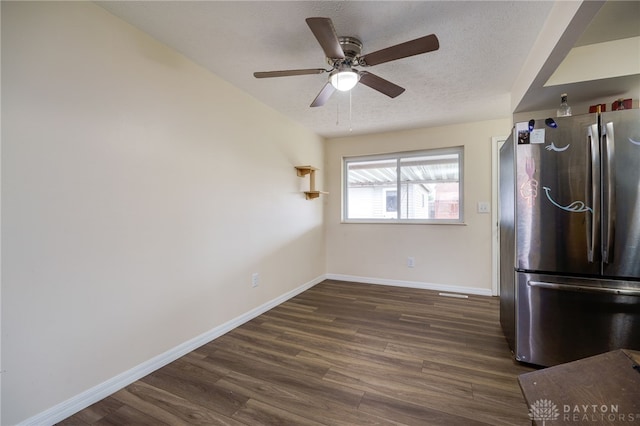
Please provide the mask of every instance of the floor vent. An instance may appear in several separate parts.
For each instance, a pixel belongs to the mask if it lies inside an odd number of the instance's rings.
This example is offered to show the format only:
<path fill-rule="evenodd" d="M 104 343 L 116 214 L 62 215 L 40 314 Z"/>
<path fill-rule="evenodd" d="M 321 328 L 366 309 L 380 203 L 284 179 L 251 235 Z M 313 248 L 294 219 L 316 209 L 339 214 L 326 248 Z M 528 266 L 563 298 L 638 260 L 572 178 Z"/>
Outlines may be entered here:
<path fill-rule="evenodd" d="M 441 292 L 437 294 L 440 296 L 456 298 L 460 298 L 467 299 L 469 295 L 450 293 L 443 293 Z"/>

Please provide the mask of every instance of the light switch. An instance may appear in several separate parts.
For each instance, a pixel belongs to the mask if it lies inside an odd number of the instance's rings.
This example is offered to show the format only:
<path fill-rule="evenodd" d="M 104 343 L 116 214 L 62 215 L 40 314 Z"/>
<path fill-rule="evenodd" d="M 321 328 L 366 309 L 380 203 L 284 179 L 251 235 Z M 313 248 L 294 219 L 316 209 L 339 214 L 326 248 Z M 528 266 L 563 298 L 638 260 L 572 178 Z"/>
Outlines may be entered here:
<path fill-rule="evenodd" d="M 479 213 L 490 213 L 490 203 L 488 202 L 478 202 L 477 207 L 478 214 Z"/>

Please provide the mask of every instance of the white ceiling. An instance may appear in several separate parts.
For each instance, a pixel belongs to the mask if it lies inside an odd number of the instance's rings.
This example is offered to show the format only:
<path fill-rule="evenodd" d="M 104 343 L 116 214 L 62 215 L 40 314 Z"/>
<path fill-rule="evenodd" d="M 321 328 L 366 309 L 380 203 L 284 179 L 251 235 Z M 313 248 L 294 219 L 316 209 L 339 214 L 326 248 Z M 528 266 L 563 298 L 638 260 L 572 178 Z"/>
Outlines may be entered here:
<path fill-rule="evenodd" d="M 553 5 L 550 1 L 261 1 L 254 2 L 187 1 L 108 1 L 97 4 L 149 34 L 259 100 L 322 136 L 331 137 L 455 123 L 505 117 L 511 115 L 510 90 Z M 305 18 L 315 16 L 331 18 L 339 36 L 355 36 L 364 42 L 363 54 L 433 33 L 439 37 L 440 49 L 429 53 L 367 68 L 371 72 L 404 87 L 406 91 L 393 100 L 363 85 L 358 85 L 351 93 L 351 112 L 349 94 L 336 92 L 324 107 L 310 108 L 310 104 L 326 82 L 327 74 L 263 79 L 255 79 L 252 72 L 305 68 L 328 68 L 322 50 L 305 22 Z"/>

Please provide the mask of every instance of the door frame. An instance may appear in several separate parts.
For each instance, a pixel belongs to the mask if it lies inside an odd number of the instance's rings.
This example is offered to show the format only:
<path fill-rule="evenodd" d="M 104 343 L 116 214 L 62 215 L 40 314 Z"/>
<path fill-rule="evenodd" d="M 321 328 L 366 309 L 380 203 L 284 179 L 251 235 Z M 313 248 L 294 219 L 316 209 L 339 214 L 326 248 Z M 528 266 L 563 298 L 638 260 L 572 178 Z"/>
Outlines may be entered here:
<path fill-rule="evenodd" d="M 499 291 L 500 285 L 499 281 L 500 277 L 500 248 L 499 244 L 500 240 L 499 229 L 499 158 L 500 148 L 505 142 L 508 136 L 495 136 L 491 138 L 492 178 L 492 208 L 491 219 L 492 223 L 491 227 L 492 237 L 492 296 L 499 296 Z"/>

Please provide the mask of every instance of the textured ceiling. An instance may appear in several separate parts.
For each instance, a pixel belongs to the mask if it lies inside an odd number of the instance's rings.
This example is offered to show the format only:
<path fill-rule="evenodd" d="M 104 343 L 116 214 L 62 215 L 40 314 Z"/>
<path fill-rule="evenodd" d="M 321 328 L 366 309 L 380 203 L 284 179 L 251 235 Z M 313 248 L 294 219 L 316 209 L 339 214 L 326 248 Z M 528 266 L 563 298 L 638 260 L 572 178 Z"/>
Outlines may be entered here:
<path fill-rule="evenodd" d="M 149 34 L 259 100 L 322 136 L 331 137 L 506 117 L 511 113 L 509 92 L 553 4 L 546 1 L 409 1 L 288 1 L 230 2 L 208 1 L 194 2 L 110 1 L 97 4 Z M 324 107 L 310 108 L 310 104 L 326 82 L 327 74 L 263 79 L 255 79 L 252 72 L 302 68 L 326 68 L 325 55 L 305 22 L 305 18 L 315 16 L 331 18 L 339 36 L 355 36 L 364 42 L 363 54 L 433 33 L 439 37 L 440 49 L 433 52 L 367 68 L 372 72 L 405 88 L 405 92 L 394 100 L 360 84 L 350 93 L 335 93 Z"/>
<path fill-rule="evenodd" d="M 99 5 L 173 48 L 254 97 L 321 135 L 328 137 L 505 117 L 510 114 L 510 89 L 553 4 L 539 1 L 494 2 L 430 1 L 328 1 L 190 2 L 108 1 Z M 312 108 L 308 107 L 326 82 L 327 74 L 265 79 L 254 79 L 253 71 L 327 67 L 323 52 L 304 19 L 311 16 L 331 17 L 339 36 L 356 36 L 364 43 L 363 54 L 435 32 L 440 41 L 440 49 L 433 52 L 367 68 L 372 72 L 405 88 L 405 92 L 394 100 L 363 85 L 359 85 L 350 93 L 335 93 L 324 107 Z"/>

